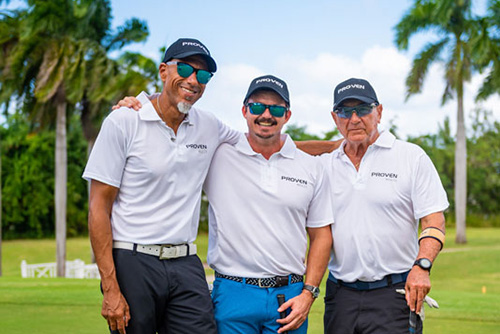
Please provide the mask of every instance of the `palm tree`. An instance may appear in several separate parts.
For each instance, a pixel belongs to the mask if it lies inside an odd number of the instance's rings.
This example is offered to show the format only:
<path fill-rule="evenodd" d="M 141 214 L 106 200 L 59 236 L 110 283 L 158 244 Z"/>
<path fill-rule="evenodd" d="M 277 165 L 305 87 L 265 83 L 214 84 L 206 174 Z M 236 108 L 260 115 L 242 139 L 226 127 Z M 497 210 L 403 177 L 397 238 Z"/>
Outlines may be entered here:
<path fill-rule="evenodd" d="M 133 18 L 117 29 L 115 34 L 110 33 L 111 10 L 108 0 L 93 1 L 89 0 L 62 0 L 52 1 L 32 0 L 27 2 L 29 6 L 29 11 L 13 11 L 0 22 L 0 29 L 5 20 L 5 28 L 0 31 L 0 45 L 4 51 L 7 61 L 0 60 L 0 87 L 11 88 L 8 92 L 2 89 L 0 96 L 0 103 L 8 104 L 12 96 L 17 96 L 24 109 L 31 117 L 33 124 L 37 126 L 56 124 L 56 177 L 55 194 L 56 216 L 56 232 L 58 275 L 63 277 L 65 270 L 66 204 L 66 167 L 67 163 L 66 146 L 66 115 L 76 104 L 81 112 L 82 127 L 91 149 L 97 133 L 99 124 L 109 108 L 110 102 L 119 95 L 132 94 L 130 90 L 124 90 L 123 84 L 128 84 L 130 89 L 135 89 L 138 85 L 144 89 L 157 74 L 156 67 L 152 61 L 138 55 L 134 58 L 141 61 L 132 66 L 123 61 L 116 61 L 109 59 L 108 52 L 118 50 L 129 43 L 146 40 L 148 33 L 146 24 Z M 151 70 L 151 62 L 155 68 L 153 76 L 146 71 Z M 125 78 L 134 79 L 134 84 Z M 13 19 L 20 24 L 12 24 Z M 121 72 L 125 66 L 128 71 Z"/>
<path fill-rule="evenodd" d="M 66 136 L 66 120 L 68 106 L 72 107 L 84 97 L 90 60 L 102 52 L 102 47 L 99 43 L 106 34 L 109 26 L 110 12 L 109 1 L 73 0 L 57 0 L 51 1 L 31 0 L 27 2 L 29 10 L 21 15 L 15 15 L 11 17 L 21 17 L 19 29 L 0 40 L 3 48 L 9 48 L 8 57 L 2 66 L 1 83 L 2 87 L 12 87 L 15 94 L 22 103 L 22 107 L 30 116 L 34 126 L 56 125 L 55 182 L 55 196 L 57 260 L 57 276 L 65 276 L 66 242 L 67 155 Z M 4 97 L 3 101 L 10 100 L 10 96 Z"/>
<path fill-rule="evenodd" d="M 487 69 L 488 73 L 477 96 L 477 100 L 484 100 L 495 93 L 500 95 L 500 0 L 488 0 L 488 10 L 486 16 L 478 19 L 478 27 L 474 36 L 475 59 L 479 66 L 480 70 Z"/>
<path fill-rule="evenodd" d="M 471 36 L 474 30 L 475 26 L 471 10 L 471 0 L 416 0 L 414 4 L 395 27 L 396 33 L 396 44 L 399 49 L 407 50 L 410 37 L 417 33 L 424 31 L 436 32 L 439 40 L 428 43 L 415 58 L 411 70 L 406 79 L 407 99 L 412 95 L 421 92 L 425 77 L 431 64 L 438 61 L 444 62 L 446 87 L 442 96 L 442 105 L 455 96 L 457 103 L 457 128 L 455 150 L 455 204 L 456 226 L 456 243 L 466 243 L 466 195 L 467 175 L 466 142 L 463 103 L 464 83 L 470 81 L 473 68 L 473 63 L 471 58 L 472 48 Z"/>

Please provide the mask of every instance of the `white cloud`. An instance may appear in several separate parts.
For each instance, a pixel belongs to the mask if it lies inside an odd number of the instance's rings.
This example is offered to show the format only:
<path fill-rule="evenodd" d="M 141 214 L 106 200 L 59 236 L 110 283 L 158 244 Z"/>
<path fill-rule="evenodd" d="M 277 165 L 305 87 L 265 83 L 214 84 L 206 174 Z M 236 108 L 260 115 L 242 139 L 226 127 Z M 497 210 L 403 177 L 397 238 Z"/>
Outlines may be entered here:
<path fill-rule="evenodd" d="M 333 88 L 340 82 L 351 77 L 360 77 L 368 79 L 374 87 L 380 101 L 384 106 L 384 110 L 382 126 L 388 126 L 390 119 L 398 128 L 398 134 L 404 138 L 408 135 L 419 135 L 436 132 L 446 116 L 450 118 L 451 128 L 455 132 L 456 108 L 456 100 L 450 100 L 445 106 L 441 106 L 441 97 L 444 90 L 443 71 L 440 65 L 434 65 L 430 68 L 421 93 L 413 96 L 405 102 L 406 91 L 405 80 L 411 65 L 411 57 L 399 52 L 393 47 L 386 48 L 375 46 L 366 50 L 362 56 L 356 59 L 325 53 L 318 54 L 315 58 L 309 59 L 292 55 L 285 55 L 269 61 L 274 70 L 270 73 L 284 79 L 290 88 L 292 116 L 290 123 L 307 126 L 307 131 L 314 134 L 322 134 L 333 129 L 334 125 L 330 115 L 333 102 Z M 252 78 L 269 73 L 252 65 L 237 64 L 220 64 L 220 69 L 209 86 L 199 106 L 213 112 L 228 124 L 240 130 L 246 130 L 246 125 L 241 115 L 242 101 Z M 474 97 L 483 77 L 477 75 L 465 88 L 464 100 L 465 120 L 469 122 L 469 115 L 475 106 Z M 500 120 L 499 97 L 494 97 L 483 103 L 483 107 L 493 111 L 494 119 Z"/>

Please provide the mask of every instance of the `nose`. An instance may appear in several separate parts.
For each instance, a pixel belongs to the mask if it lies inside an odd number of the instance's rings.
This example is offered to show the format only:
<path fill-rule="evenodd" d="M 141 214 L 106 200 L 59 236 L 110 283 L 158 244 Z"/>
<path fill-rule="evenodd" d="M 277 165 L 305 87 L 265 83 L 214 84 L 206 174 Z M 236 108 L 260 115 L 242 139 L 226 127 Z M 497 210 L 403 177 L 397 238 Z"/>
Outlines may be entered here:
<path fill-rule="evenodd" d="M 193 71 L 193 72 L 190 76 L 186 78 L 187 82 L 188 82 L 193 85 L 199 84 L 199 83 L 196 76 L 196 71 Z"/>
<path fill-rule="evenodd" d="M 266 108 L 263 113 L 262 115 L 261 113 L 261 117 L 271 118 L 273 117 L 270 112 L 269 107 L 266 107 Z"/>
<path fill-rule="evenodd" d="M 350 121 L 351 122 L 357 123 L 361 121 L 361 119 L 358 115 L 356 110 L 354 111 L 353 112 L 351 116 Z"/>

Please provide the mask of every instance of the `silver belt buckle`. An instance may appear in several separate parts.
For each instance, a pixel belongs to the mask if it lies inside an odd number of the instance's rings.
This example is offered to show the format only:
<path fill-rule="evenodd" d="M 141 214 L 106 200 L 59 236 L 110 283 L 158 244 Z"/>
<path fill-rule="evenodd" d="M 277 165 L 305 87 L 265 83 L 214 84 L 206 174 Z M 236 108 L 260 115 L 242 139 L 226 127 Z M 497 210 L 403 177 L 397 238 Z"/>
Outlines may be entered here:
<path fill-rule="evenodd" d="M 175 258 L 179 256 L 178 253 L 179 249 L 177 246 L 169 245 L 162 245 L 160 249 L 160 254 L 159 258 L 160 260 L 167 259 Z"/>
<path fill-rule="evenodd" d="M 258 286 L 261 288 L 270 288 L 274 286 L 271 285 L 263 285 L 261 281 L 263 280 L 262 278 L 258 278 Z"/>

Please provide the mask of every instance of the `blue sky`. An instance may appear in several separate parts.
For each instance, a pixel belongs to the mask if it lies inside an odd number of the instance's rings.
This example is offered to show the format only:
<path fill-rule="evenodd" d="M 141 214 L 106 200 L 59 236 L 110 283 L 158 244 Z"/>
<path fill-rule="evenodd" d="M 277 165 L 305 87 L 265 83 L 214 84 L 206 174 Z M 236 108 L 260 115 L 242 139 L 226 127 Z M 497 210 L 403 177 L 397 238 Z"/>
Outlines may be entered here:
<path fill-rule="evenodd" d="M 435 132 L 446 116 L 450 117 L 453 130 L 456 116 L 456 104 L 453 100 L 441 108 L 440 101 L 444 87 L 442 69 L 438 66 L 431 68 L 422 93 L 405 101 L 404 81 L 411 65 L 412 58 L 425 42 L 435 37 L 430 34 L 415 37 L 410 42 L 410 49 L 402 53 L 394 47 L 394 27 L 414 1 L 364 0 L 341 1 L 255 0 L 251 1 L 193 0 L 188 1 L 152 0 L 112 0 L 113 25 L 117 27 L 133 16 L 148 22 L 150 36 L 147 42 L 131 46 L 130 50 L 139 51 L 160 62 L 160 48 L 169 45 L 180 37 L 190 37 L 199 39 L 209 48 L 218 65 L 218 70 L 197 106 L 212 112 L 230 125 L 240 130 L 246 130 L 246 124 L 241 115 L 241 104 L 251 79 L 262 74 L 273 74 L 285 80 L 288 84 L 291 96 L 292 124 L 307 125 L 308 132 L 321 134 L 334 128 L 330 114 L 333 89 L 337 83 L 351 77 L 364 77 L 372 83 L 384 108 L 382 126 L 388 126 L 390 121 L 397 125 L 400 136 L 425 134 Z M 481 76 L 475 76 L 470 84 L 466 85 L 465 99 L 466 123 L 471 111 L 475 106 L 473 99 L 481 80 Z M 500 120 L 500 98 L 494 97 L 481 106 L 492 111 L 495 119 Z M 484 12 L 485 0 L 475 2 L 475 12 Z"/>

